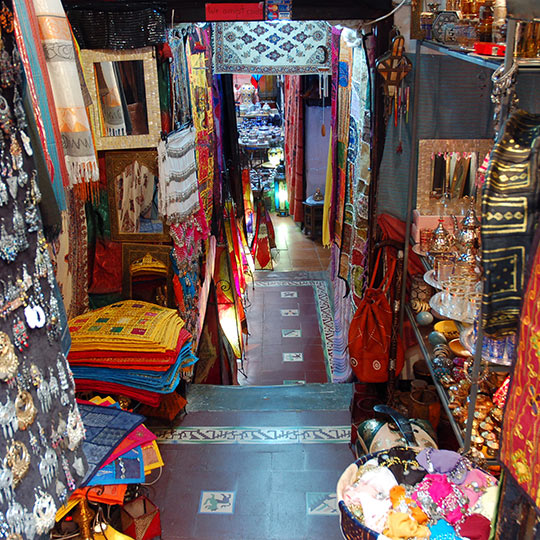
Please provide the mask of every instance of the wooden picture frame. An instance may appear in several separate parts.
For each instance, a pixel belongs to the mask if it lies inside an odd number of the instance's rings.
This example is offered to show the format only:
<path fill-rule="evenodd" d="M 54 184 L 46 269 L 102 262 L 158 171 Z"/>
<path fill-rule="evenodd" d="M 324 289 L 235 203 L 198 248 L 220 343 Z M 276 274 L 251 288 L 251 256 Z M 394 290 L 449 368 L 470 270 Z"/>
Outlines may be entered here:
<path fill-rule="evenodd" d="M 132 287 L 133 283 L 131 271 L 131 265 L 135 262 L 142 260 L 148 254 L 158 261 L 167 266 L 166 284 L 167 288 L 166 300 L 166 307 L 175 308 L 173 281 L 173 274 L 172 263 L 170 257 L 171 246 L 163 245 L 132 243 L 122 243 L 122 295 L 127 299 L 131 299 L 133 295 L 133 291 Z"/>
<path fill-rule="evenodd" d="M 92 103 L 89 108 L 91 121 L 97 150 L 140 148 L 156 147 L 159 141 L 161 129 L 161 118 L 159 100 L 158 78 L 155 51 L 153 47 L 140 48 L 142 49 L 124 50 L 95 50 L 85 49 L 81 50 L 81 59 L 85 80 L 92 98 Z M 148 133 L 144 134 L 104 136 L 100 96 L 98 85 L 95 65 L 104 62 L 129 62 L 142 61 L 143 67 L 146 116 Z"/>
<path fill-rule="evenodd" d="M 111 239 L 115 241 L 128 242 L 144 242 L 149 243 L 154 242 L 167 243 L 171 242 L 168 227 L 162 219 L 162 232 L 127 232 L 123 230 L 119 214 L 119 196 L 118 177 L 131 165 L 136 162 L 146 167 L 154 176 L 158 176 L 157 154 L 157 150 L 128 150 L 126 151 L 110 151 L 105 153 L 105 157 L 107 184 L 109 211 L 111 227 Z"/>

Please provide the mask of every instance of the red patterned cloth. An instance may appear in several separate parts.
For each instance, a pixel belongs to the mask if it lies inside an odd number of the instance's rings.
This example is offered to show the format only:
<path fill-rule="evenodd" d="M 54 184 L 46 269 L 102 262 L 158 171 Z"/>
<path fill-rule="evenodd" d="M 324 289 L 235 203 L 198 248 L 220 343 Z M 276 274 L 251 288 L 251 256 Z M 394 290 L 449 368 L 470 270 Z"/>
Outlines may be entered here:
<path fill-rule="evenodd" d="M 538 507 L 540 507 L 540 454 L 538 450 L 540 443 L 540 280 L 540 250 L 537 246 L 534 258 L 520 316 L 520 330 L 516 361 L 506 403 L 501 441 L 501 461 L 520 486 Z"/>

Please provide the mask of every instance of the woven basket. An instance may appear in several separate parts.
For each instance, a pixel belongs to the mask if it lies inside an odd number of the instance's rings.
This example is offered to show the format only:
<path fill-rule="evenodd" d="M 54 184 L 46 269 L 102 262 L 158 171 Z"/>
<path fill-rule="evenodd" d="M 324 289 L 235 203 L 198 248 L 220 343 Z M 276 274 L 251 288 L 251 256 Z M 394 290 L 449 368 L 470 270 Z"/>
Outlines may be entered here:
<path fill-rule="evenodd" d="M 348 540 L 377 540 L 380 534 L 364 526 L 349 510 L 343 500 L 342 495 L 345 488 L 353 482 L 359 467 L 371 459 L 376 457 L 382 452 L 365 455 L 353 463 L 345 470 L 338 481 L 337 490 L 337 496 L 340 515 L 340 523 L 343 536 Z"/>

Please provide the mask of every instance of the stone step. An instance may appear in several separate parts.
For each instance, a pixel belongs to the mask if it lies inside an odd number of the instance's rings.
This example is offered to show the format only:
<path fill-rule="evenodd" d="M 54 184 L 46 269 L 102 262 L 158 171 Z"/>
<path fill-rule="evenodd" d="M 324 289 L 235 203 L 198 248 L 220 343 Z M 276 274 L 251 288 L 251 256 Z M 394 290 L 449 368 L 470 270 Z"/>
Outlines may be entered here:
<path fill-rule="evenodd" d="M 319 383 L 310 383 L 281 386 L 237 386 L 203 385 L 192 384 L 188 388 L 187 396 L 188 404 L 185 409 L 189 412 L 208 411 L 329 411 L 349 410 L 352 394 L 352 384 Z"/>

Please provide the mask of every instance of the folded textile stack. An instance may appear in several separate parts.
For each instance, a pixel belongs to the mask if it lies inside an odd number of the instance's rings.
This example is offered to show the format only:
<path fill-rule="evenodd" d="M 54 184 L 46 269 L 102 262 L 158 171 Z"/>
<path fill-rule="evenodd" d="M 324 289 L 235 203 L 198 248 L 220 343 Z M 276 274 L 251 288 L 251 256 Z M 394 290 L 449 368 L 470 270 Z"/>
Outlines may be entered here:
<path fill-rule="evenodd" d="M 156 442 L 156 436 L 143 425 L 144 417 L 121 409 L 114 399 L 109 396 L 105 398 L 96 396 L 90 402 L 77 400 L 85 428 L 86 436 L 82 447 L 89 466 L 87 475 L 83 482 L 83 487 L 73 492 L 68 502 L 57 512 L 56 521 L 60 521 L 83 499 L 102 505 L 119 505 L 125 508 L 127 490 L 129 484 L 141 484 L 148 480 L 148 476 L 153 470 L 163 467 L 164 463 Z M 158 516 L 152 530 L 159 526 L 159 511 L 157 511 Z M 99 489 L 92 488 L 99 485 Z"/>
<path fill-rule="evenodd" d="M 144 302 L 130 300 L 113 304 L 69 320 L 72 345 L 68 357 L 78 391 L 94 391 L 123 395 L 154 407 L 158 406 L 163 395 L 173 392 L 179 383 L 182 369 L 198 361 L 191 351 L 191 335 L 183 328 L 184 323 L 174 310 Z"/>

